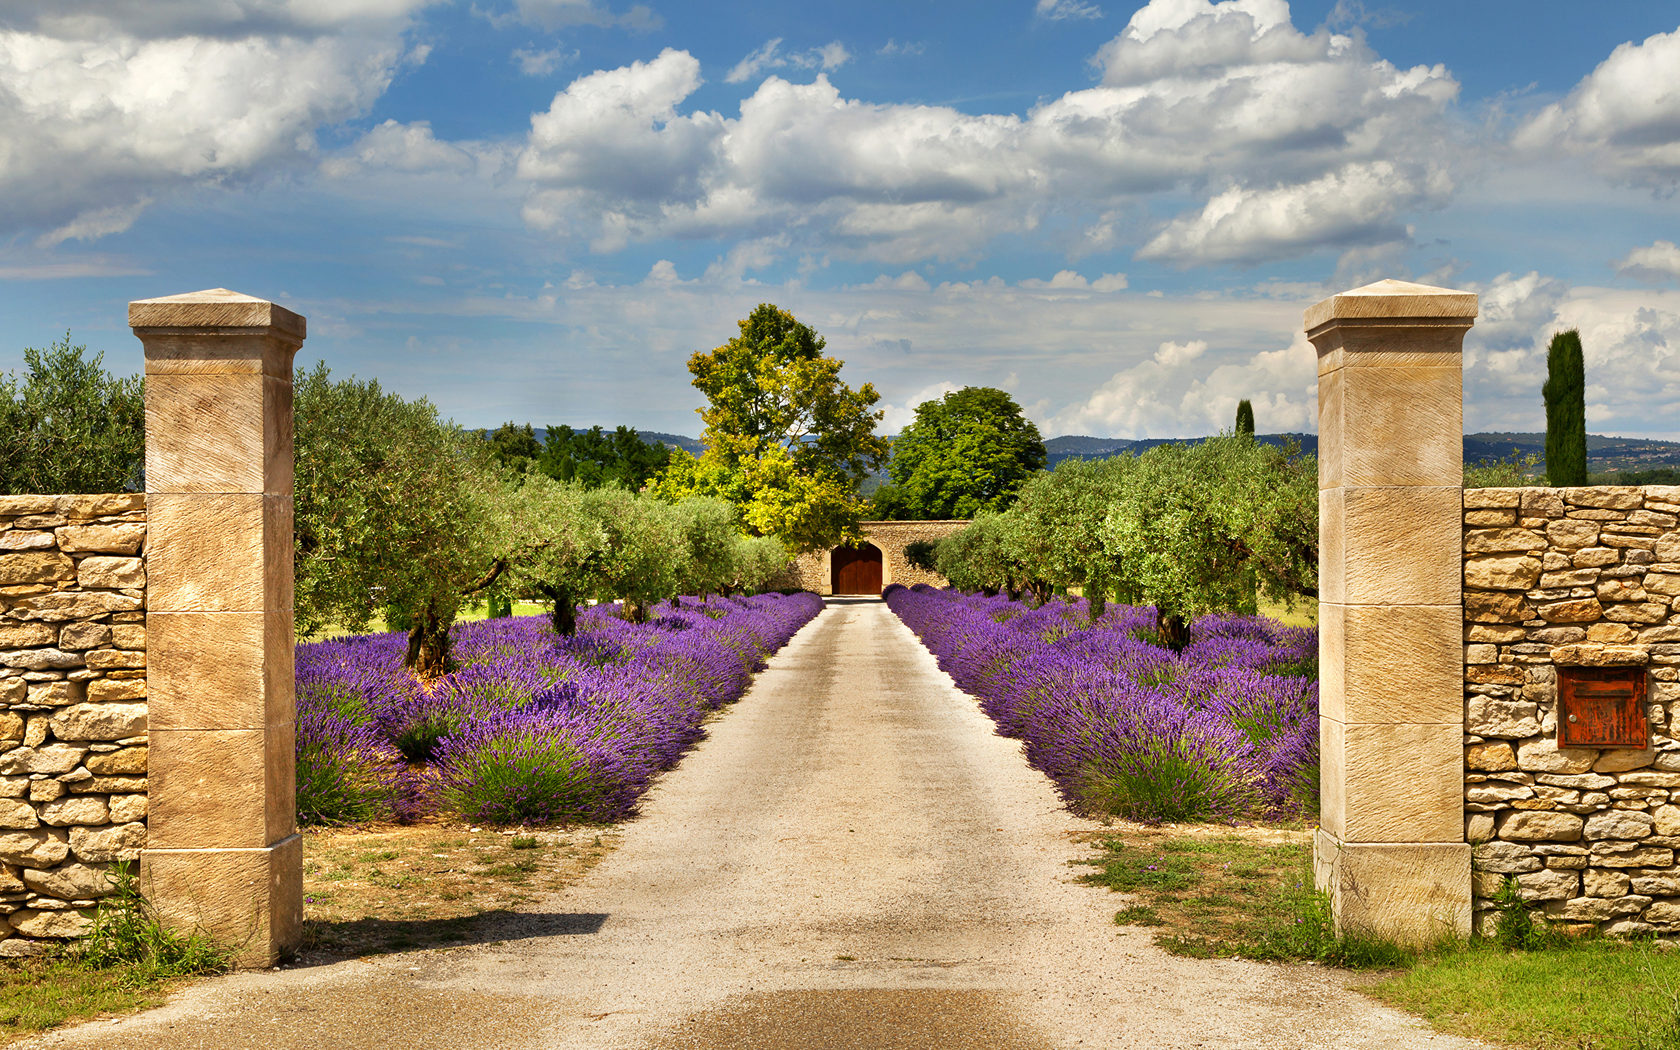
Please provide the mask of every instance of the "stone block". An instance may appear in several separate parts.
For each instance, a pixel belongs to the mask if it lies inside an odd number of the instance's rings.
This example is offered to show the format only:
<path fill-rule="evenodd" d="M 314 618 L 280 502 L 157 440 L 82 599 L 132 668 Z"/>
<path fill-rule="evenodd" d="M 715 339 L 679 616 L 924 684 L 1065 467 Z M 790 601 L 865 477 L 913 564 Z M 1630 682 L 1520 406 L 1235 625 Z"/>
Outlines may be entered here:
<path fill-rule="evenodd" d="M 123 776 L 142 775 L 146 772 L 147 756 L 147 746 L 125 748 L 117 751 L 91 754 L 87 756 L 84 765 L 92 773 L 99 776 Z"/>
<path fill-rule="evenodd" d="M 94 796 L 72 796 L 45 803 L 39 807 L 40 820 L 44 823 L 55 826 L 98 826 L 109 822 L 109 811 L 106 803 L 102 798 Z"/>
<path fill-rule="evenodd" d="M 289 390 L 291 383 L 259 375 L 205 374 L 192 375 L 148 373 L 145 394 L 147 488 L 153 497 L 160 493 L 262 493 L 265 489 L 265 388 L 283 385 Z"/>
<path fill-rule="evenodd" d="M 1486 771 L 1499 771 L 1514 770 L 1518 768 L 1516 756 L 1510 743 L 1503 741 L 1479 744 L 1466 747 L 1466 767 L 1471 770 Z"/>
<path fill-rule="evenodd" d="M 140 552 L 146 536 L 146 525 L 137 523 L 118 523 L 112 524 L 68 525 L 55 530 L 58 549 L 68 552 L 125 555 L 135 555 Z"/>
<path fill-rule="evenodd" d="M 1342 479 L 1345 486 L 1434 486 L 1462 484 L 1462 444 L 1446 440 L 1447 435 L 1462 434 L 1462 376 L 1457 355 L 1440 355 L 1415 362 L 1367 368 L 1368 361 L 1340 369 Z"/>
<path fill-rule="evenodd" d="M 1462 612 L 1457 606 L 1346 606 L 1320 604 L 1320 710 L 1330 717 L 1347 723 L 1424 722 L 1458 721 L 1461 712 Z"/>
<path fill-rule="evenodd" d="M 51 724 L 54 735 L 62 741 L 96 740 L 101 741 L 121 740 L 144 733 L 147 729 L 147 703 L 85 703 L 71 705 L 59 709 L 52 714 Z"/>
<path fill-rule="evenodd" d="M 98 588 L 118 590 L 128 588 L 143 588 L 147 583 L 142 559 L 135 557 L 105 556 L 100 555 L 83 558 L 77 565 L 77 581 L 79 586 L 86 588 Z"/>
<path fill-rule="evenodd" d="M 111 628 L 110 644 L 119 649 L 130 651 L 145 651 L 147 647 L 146 642 L 146 629 L 144 625 L 138 624 L 114 624 Z"/>
<path fill-rule="evenodd" d="M 1468 558 L 1463 565 L 1463 581 L 1465 587 L 1487 590 L 1527 591 L 1535 586 L 1542 576 L 1542 564 L 1538 558 L 1520 554 L 1486 555 Z"/>
<path fill-rule="evenodd" d="M 1652 816 L 1646 812 L 1623 810 L 1605 810 L 1587 817 L 1584 829 L 1584 837 L 1593 840 L 1615 839 L 1620 840 L 1632 840 L 1645 838 L 1653 834 L 1654 824 Z"/>
<path fill-rule="evenodd" d="M 1321 719 L 1321 758 L 1325 796 L 1338 794 L 1331 785 L 1340 782 L 1340 823 L 1324 822 L 1339 839 L 1348 842 L 1460 842 L 1463 829 L 1463 772 L 1462 727 L 1457 724 L 1345 724 Z M 1339 782 L 1332 777 L 1331 770 L 1341 773 Z M 1335 804 L 1327 803 L 1334 819 Z"/>
<path fill-rule="evenodd" d="M 302 840 L 295 834 L 268 848 L 230 850 L 146 850 L 142 862 L 142 889 L 167 925 L 181 931 L 203 929 L 222 942 L 240 946 L 239 961 L 244 965 L 258 967 L 273 965 L 279 955 L 297 945 L 302 923 Z"/>
<path fill-rule="evenodd" d="M 1646 603 L 1622 603 L 1603 606 L 1603 618 L 1610 621 L 1627 624 L 1660 624 L 1668 617 L 1668 605 L 1647 601 Z"/>
<path fill-rule="evenodd" d="M 89 703 L 104 703 L 145 698 L 147 691 L 147 682 L 144 678 L 123 680 L 103 679 L 88 683 L 86 690 L 86 698 Z"/>
<path fill-rule="evenodd" d="M 1651 749 L 1640 750 L 1628 749 L 1608 749 L 1601 752 L 1593 765 L 1594 771 L 1603 773 L 1620 772 L 1641 769 L 1652 764 L 1656 753 Z"/>
<path fill-rule="evenodd" d="M 1464 731 L 1481 736 L 1519 740 L 1536 735 L 1541 731 L 1537 703 L 1474 695 L 1466 698 L 1462 723 Z M 1518 756 L 1520 767 L 1526 769 L 1534 768 L 1522 763 L 1523 756 L 1519 746 Z"/>
<path fill-rule="evenodd" d="M 1636 842 L 1610 841 L 1600 841 L 1592 844 L 1591 855 L 1593 865 L 1608 868 L 1667 868 L 1673 864 L 1674 852 L 1671 848 L 1655 848 Z"/>
<path fill-rule="evenodd" d="M 64 861 L 70 854 L 69 836 L 65 830 L 54 828 L 40 828 L 32 830 L 0 833 L 0 862 L 21 867 L 42 869 L 54 867 Z"/>
<path fill-rule="evenodd" d="M 135 669 L 143 669 L 148 665 L 145 651 L 127 651 L 107 648 L 85 652 L 85 662 L 87 667 L 93 670 L 100 671 Z"/>
<path fill-rule="evenodd" d="M 1617 565 L 1621 560 L 1621 552 L 1615 549 L 1603 547 L 1589 547 L 1573 551 L 1570 557 L 1571 563 L 1578 568 L 1600 568 Z"/>
<path fill-rule="evenodd" d="M 62 591 L 24 597 L 13 602 L 9 615 L 16 620 L 62 623 L 70 621 L 95 619 L 115 613 L 143 611 L 144 603 L 140 598 L 109 591 Z"/>
<path fill-rule="evenodd" d="M 40 583 L 54 583 L 75 578 L 75 563 L 64 554 L 54 551 L 28 551 L 30 552 L 0 554 L 0 585 L 10 585 Z"/>
<path fill-rule="evenodd" d="M 1618 510 L 1636 510 L 1644 505 L 1644 491 L 1638 486 L 1587 486 L 1583 487 L 1563 487 L 1559 492 L 1568 505 L 1588 508 Z"/>
<path fill-rule="evenodd" d="M 1523 900 L 1531 902 L 1551 900 L 1566 900 L 1578 895 L 1581 880 L 1576 872 L 1549 868 L 1540 871 L 1516 875 L 1520 894 Z"/>
<path fill-rule="evenodd" d="M 69 652 L 54 648 L 36 648 L 7 652 L 0 652 L 0 665 L 29 671 L 60 670 L 81 667 L 84 663 L 83 654 L 76 652 Z"/>
<path fill-rule="evenodd" d="M 8 530 L 0 533 L 0 552 L 40 550 L 54 549 L 56 545 L 52 531 Z"/>
<path fill-rule="evenodd" d="M 1588 897 L 1611 898 L 1620 897 L 1628 893 L 1632 883 L 1627 873 L 1610 869 L 1589 868 L 1583 873 L 1582 884 L 1582 894 Z"/>
<path fill-rule="evenodd" d="M 15 775 L 36 773 L 54 775 L 67 773 L 76 768 L 87 753 L 87 747 L 64 743 L 56 743 L 40 747 L 18 747 L 0 754 L 0 773 Z"/>
<path fill-rule="evenodd" d="M 264 496 L 257 494 L 186 495 L 154 493 L 150 512 L 151 550 L 148 560 L 149 587 L 148 604 L 154 615 L 160 612 L 250 612 L 264 609 Z"/>
<path fill-rule="evenodd" d="M 1464 517 L 1465 525 L 1471 527 L 1503 527 L 1514 526 L 1517 521 L 1517 513 L 1514 509 L 1496 509 L 1466 510 Z"/>
<path fill-rule="evenodd" d="M 15 933 L 34 938 L 70 939 L 80 936 L 92 928 L 92 914 L 89 909 L 52 910 L 22 909 L 7 918 Z"/>
<path fill-rule="evenodd" d="M 1471 529 L 1464 534 L 1463 547 L 1464 552 L 1473 554 L 1542 551 L 1547 547 L 1547 537 L 1533 530 L 1518 528 Z"/>
<path fill-rule="evenodd" d="M 288 727 L 263 730 L 152 730 L 148 757 L 151 845 L 158 849 L 261 848 L 289 833 L 296 814 L 273 813 L 293 804 L 290 790 L 293 736 Z M 270 836 L 270 827 L 281 833 Z"/>
<path fill-rule="evenodd" d="M 1597 598 L 1585 598 L 1541 603 L 1537 608 L 1538 616 L 1549 622 L 1589 622 L 1599 620 L 1605 612 Z"/>
<path fill-rule="evenodd" d="M 115 823 L 131 823 L 146 820 L 149 810 L 149 800 L 147 795 L 141 794 L 109 796 L 108 805 L 111 821 Z"/>
<path fill-rule="evenodd" d="M 0 649 L 12 649 L 39 646 L 51 646 L 58 640 L 58 632 L 52 625 L 32 623 L 0 623 Z"/>
<path fill-rule="evenodd" d="M 1417 945 L 1433 944 L 1444 936 L 1468 937 L 1471 912 L 1470 889 L 1470 847 L 1463 843 L 1404 844 L 1344 843 L 1320 828 L 1315 834 L 1315 868 L 1321 887 L 1330 893 L 1337 931 L 1367 933 Z"/>
<path fill-rule="evenodd" d="M 107 863 L 137 859 L 147 840 L 147 825 L 138 821 L 126 824 L 97 827 L 70 827 L 69 842 L 71 849 L 81 861 L 94 863 Z"/>
<path fill-rule="evenodd" d="M 1337 578 L 1343 597 L 1322 596 L 1322 600 L 1351 605 L 1457 605 L 1461 602 L 1460 559 L 1455 552 L 1461 543 L 1460 506 L 1463 491 L 1456 486 L 1425 488 L 1346 488 L 1325 492 L 1321 497 L 1321 523 L 1326 509 L 1332 518 L 1339 514 L 1340 562 L 1333 550 L 1328 561 L 1321 546 L 1321 579 Z"/>
<path fill-rule="evenodd" d="M 1469 622 L 1481 624 L 1516 624 L 1530 619 L 1534 609 L 1521 593 L 1510 592 L 1466 590 L 1462 596 L 1466 618 Z"/>
<path fill-rule="evenodd" d="M 1613 623 L 1596 623 L 1587 628 L 1586 640 L 1595 643 L 1615 645 L 1624 645 L 1634 642 L 1637 638 L 1636 632 L 1625 625 Z"/>
<path fill-rule="evenodd" d="M 40 821 L 35 807 L 29 802 L 16 798 L 0 798 L 0 828 L 11 830 L 31 829 L 39 826 Z"/>
<path fill-rule="evenodd" d="M 1550 656 L 1553 663 L 1560 666 L 1599 667 L 1630 666 L 1644 666 L 1650 657 L 1644 647 L 1608 645 L 1593 643 L 1582 643 L 1552 647 Z"/>
<path fill-rule="evenodd" d="M 90 650 L 109 645 L 111 636 L 111 628 L 108 624 L 92 622 L 90 623 L 69 623 L 59 630 L 57 641 L 60 648 L 75 650 Z M 51 631 L 50 625 L 37 625 Z"/>
<path fill-rule="evenodd" d="M 21 874 L 22 882 L 33 892 L 66 901 L 95 899 L 109 894 L 114 890 L 115 884 L 106 866 L 71 862 L 48 870 L 24 869 Z"/>
<path fill-rule="evenodd" d="M 1503 815 L 1498 822 L 1498 836 L 1502 839 L 1518 842 L 1574 842 L 1581 839 L 1585 821 L 1582 817 L 1566 813 L 1539 811 L 1519 811 Z"/>
<path fill-rule="evenodd" d="M 289 614 L 252 612 L 248 613 L 153 613 L 147 623 L 153 642 L 148 676 L 152 725 L 159 729 L 256 729 L 288 721 L 293 717 L 295 688 L 292 673 Z"/>
<path fill-rule="evenodd" d="M 1550 521 L 1546 527 L 1546 535 L 1550 546 L 1556 549 L 1571 551 L 1597 546 L 1601 528 L 1597 522 L 1581 520 L 1573 518 L 1561 518 Z"/>

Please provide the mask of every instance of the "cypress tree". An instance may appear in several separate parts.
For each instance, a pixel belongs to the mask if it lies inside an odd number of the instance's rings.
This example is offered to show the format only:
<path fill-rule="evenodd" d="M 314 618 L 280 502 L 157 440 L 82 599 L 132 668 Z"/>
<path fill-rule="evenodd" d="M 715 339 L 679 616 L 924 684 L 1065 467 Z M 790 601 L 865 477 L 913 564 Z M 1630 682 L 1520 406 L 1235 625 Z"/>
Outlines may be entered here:
<path fill-rule="evenodd" d="M 1546 414 L 1546 434 L 1545 457 L 1548 482 L 1554 486 L 1578 486 L 1587 484 L 1587 448 L 1584 393 L 1584 363 L 1579 331 L 1572 329 L 1553 335 L 1548 351 L 1548 377 L 1542 388 Z"/>
<path fill-rule="evenodd" d="M 1255 424 L 1252 406 L 1249 400 L 1245 399 L 1239 401 L 1236 413 L 1235 432 L 1238 436 L 1247 436 L 1253 438 L 1255 431 Z"/>

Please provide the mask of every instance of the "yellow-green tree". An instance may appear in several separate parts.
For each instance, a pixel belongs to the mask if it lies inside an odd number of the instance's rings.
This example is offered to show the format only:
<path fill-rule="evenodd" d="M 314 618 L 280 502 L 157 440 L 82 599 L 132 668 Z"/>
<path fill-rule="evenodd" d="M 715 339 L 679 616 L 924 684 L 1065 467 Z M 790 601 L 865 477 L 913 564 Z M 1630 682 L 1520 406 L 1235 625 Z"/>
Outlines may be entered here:
<path fill-rule="evenodd" d="M 740 334 L 714 350 L 693 355 L 688 363 L 694 386 L 707 396 L 708 406 L 701 409 L 705 450 L 699 458 L 677 451 L 656 484 L 657 493 L 673 500 L 696 495 L 720 498 L 738 508 L 745 526 L 757 536 L 776 536 L 792 551 L 813 550 L 857 537 L 856 525 L 866 506 L 857 490 L 862 478 L 884 460 L 889 446 L 873 432 L 883 413 L 872 408 L 880 398 L 870 383 L 853 390 L 838 377 L 844 362 L 824 355 L 825 340 L 787 311 L 762 303 L 739 325 Z"/>

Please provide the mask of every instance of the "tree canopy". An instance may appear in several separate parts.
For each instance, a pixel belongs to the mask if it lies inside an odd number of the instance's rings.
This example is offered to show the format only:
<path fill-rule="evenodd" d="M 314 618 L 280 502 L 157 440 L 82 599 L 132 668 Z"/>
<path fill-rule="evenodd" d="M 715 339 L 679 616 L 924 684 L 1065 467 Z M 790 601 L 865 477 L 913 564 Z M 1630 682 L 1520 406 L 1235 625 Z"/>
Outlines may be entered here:
<path fill-rule="evenodd" d="M 1035 425 L 1024 417 L 1020 407 L 1006 391 L 984 387 L 966 387 L 917 406 L 915 418 L 892 443 L 888 472 L 891 481 L 873 495 L 876 515 L 890 520 L 967 518 L 1008 508 L 1020 488 L 1048 461 L 1045 446 Z"/>
<path fill-rule="evenodd" d="M 885 458 L 888 444 L 873 432 L 881 413 L 872 409 L 880 397 L 868 382 L 854 390 L 838 378 L 843 362 L 823 355 L 825 340 L 787 311 L 763 303 L 739 324 L 740 334 L 712 351 L 693 354 L 687 366 L 709 404 L 701 410 L 705 450 L 699 458 L 677 450 L 655 487 L 667 499 L 709 495 L 736 506 L 746 527 L 756 535 L 778 537 L 794 551 L 817 549 L 853 537 L 866 504 L 857 493 L 862 478 Z"/>
<path fill-rule="evenodd" d="M 518 425 L 510 421 L 485 436 L 496 461 L 516 473 L 540 472 L 560 482 L 576 482 L 588 489 L 612 484 L 637 492 L 669 464 L 670 450 L 664 443 L 646 441 L 633 429 L 621 425 L 609 433 L 598 425 L 582 431 L 568 426 L 548 427 L 540 440 L 531 424 Z"/>
<path fill-rule="evenodd" d="M 137 489 L 141 486 L 144 451 L 143 385 L 139 376 L 117 377 L 103 369 L 103 353 L 86 357 L 86 346 L 71 346 L 69 333 L 45 351 L 27 347 L 23 352 L 27 371 L 21 378 L 15 374 L 0 374 L 0 494 L 96 493 Z"/>

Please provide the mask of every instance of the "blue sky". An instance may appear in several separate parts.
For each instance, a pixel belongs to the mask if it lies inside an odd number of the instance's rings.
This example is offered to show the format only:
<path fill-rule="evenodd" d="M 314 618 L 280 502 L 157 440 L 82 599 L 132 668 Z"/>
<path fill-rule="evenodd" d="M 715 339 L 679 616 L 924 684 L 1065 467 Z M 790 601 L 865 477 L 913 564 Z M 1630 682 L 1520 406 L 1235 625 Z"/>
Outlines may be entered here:
<path fill-rule="evenodd" d="M 1543 345 L 1563 326 L 1584 334 L 1593 432 L 1680 438 L 1680 21 L 1671 5 L 1210 0 L 707 4 L 594 0 L 67 0 L 0 4 L 0 370 L 69 330 L 120 372 L 140 370 L 138 345 L 124 326 L 127 300 L 221 285 L 276 300 L 308 316 L 311 335 L 300 356 L 432 401 L 460 423 L 601 424 L 696 433 L 687 355 L 720 344 L 758 301 L 784 305 L 825 335 L 851 383 L 874 382 L 893 431 L 920 400 L 971 383 L 1008 388 L 1048 435 L 1187 436 L 1229 426 L 1238 398 L 1253 399 L 1260 430 L 1313 430 L 1314 370 L 1300 311 L 1326 294 L 1385 276 L 1479 291 L 1483 314 L 1466 342 L 1466 429 L 1542 429 Z"/>

